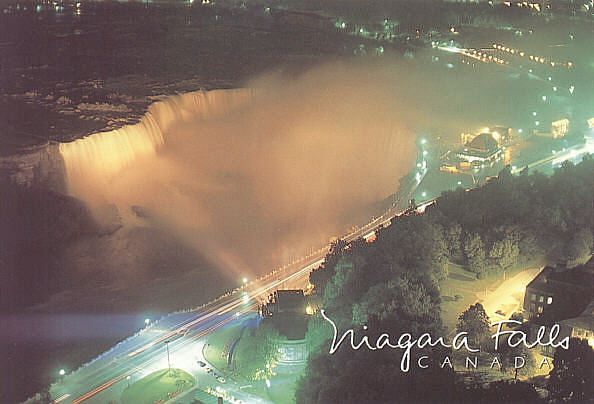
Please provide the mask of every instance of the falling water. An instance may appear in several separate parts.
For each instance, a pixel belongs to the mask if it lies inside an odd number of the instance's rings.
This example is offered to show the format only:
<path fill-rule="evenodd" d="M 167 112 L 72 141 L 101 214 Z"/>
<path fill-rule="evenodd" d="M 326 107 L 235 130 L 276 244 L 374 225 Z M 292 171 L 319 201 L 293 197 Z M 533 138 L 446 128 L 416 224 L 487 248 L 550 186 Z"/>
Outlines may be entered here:
<path fill-rule="evenodd" d="M 412 166 L 414 141 L 408 124 L 416 118 L 406 106 L 406 99 L 385 84 L 393 79 L 391 71 L 376 70 L 377 75 L 363 74 L 357 67 L 340 66 L 319 69 L 294 80 L 266 77 L 250 84 L 249 89 L 202 91 L 167 98 L 154 104 L 138 124 L 109 132 L 99 133 L 60 146 L 66 169 L 69 192 L 89 205 L 97 219 L 124 226 L 116 235 L 104 262 L 114 270 L 132 272 L 142 264 L 139 257 L 163 250 L 167 247 L 139 238 L 138 229 L 171 235 L 229 275 L 261 273 L 325 243 L 331 238 L 377 214 L 377 203 L 395 192 L 399 180 Z M 377 79 L 383 73 L 387 80 Z"/>
<path fill-rule="evenodd" d="M 74 141 L 60 144 L 59 149 L 65 163 L 68 187 L 71 194 L 82 199 L 88 198 L 87 192 L 89 184 L 106 187 L 110 180 L 137 159 L 155 155 L 166 142 L 164 134 L 174 125 L 199 117 L 217 117 L 248 101 L 254 94 L 253 90 L 245 89 L 198 91 L 170 97 L 151 105 L 139 123 L 110 131 L 96 133 Z"/>

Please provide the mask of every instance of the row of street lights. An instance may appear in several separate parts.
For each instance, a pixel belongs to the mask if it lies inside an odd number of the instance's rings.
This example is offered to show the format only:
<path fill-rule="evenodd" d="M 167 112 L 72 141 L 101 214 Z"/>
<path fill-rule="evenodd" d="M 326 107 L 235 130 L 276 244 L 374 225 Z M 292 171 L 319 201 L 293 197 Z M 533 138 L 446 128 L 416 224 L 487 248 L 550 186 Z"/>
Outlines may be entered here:
<path fill-rule="evenodd" d="M 169 347 L 170 339 L 163 342 L 166 346 L 167 356 L 168 367 L 168 371 L 171 372 L 170 354 Z M 59 376 L 63 378 L 66 374 L 66 370 L 64 368 L 60 368 L 58 372 Z M 144 321 L 145 327 L 148 327 L 151 323 L 151 318 L 145 318 Z M 249 281 L 248 277 L 243 277 L 241 281 L 242 281 L 243 286 L 247 285 Z M 126 379 L 128 387 L 130 387 L 130 382 L 131 376 L 127 374 Z M 245 294 L 243 298 L 244 302 L 250 298 Z"/>

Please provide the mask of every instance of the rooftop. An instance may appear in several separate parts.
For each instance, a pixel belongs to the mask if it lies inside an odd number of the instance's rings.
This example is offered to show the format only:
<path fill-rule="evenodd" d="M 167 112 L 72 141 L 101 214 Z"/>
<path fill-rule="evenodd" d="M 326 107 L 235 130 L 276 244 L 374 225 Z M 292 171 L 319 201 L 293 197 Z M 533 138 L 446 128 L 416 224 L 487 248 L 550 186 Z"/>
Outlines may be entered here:
<path fill-rule="evenodd" d="M 581 291 L 594 293 L 594 273 L 591 269 L 591 265 L 588 264 L 570 269 L 558 269 L 551 267 L 546 267 L 528 284 L 527 288 L 536 289 L 540 291 L 553 293 L 567 291 Z"/>
<path fill-rule="evenodd" d="M 465 147 L 473 150 L 486 153 L 496 151 L 499 147 L 497 142 L 490 133 L 482 133 L 471 140 Z"/>
<path fill-rule="evenodd" d="M 458 156 L 466 160 L 466 156 L 471 156 L 486 159 L 499 153 L 501 150 L 497 142 L 490 133 L 482 133 L 475 137 L 469 142 L 464 145 L 461 150 L 458 151 Z"/>
<path fill-rule="evenodd" d="M 274 293 L 274 298 L 279 312 L 282 311 L 289 311 L 300 312 L 305 310 L 305 298 L 303 290 L 279 290 Z"/>
<path fill-rule="evenodd" d="M 552 296 L 552 304 L 547 304 L 541 319 L 546 322 L 563 320 L 575 322 L 584 325 L 592 321 L 592 314 L 594 310 L 594 271 L 592 271 L 592 259 L 586 264 L 569 269 L 561 268 L 545 267 L 527 286 L 527 292 L 538 295 Z M 531 294 L 526 293 L 524 308 L 530 303 L 528 299 Z"/>
<path fill-rule="evenodd" d="M 572 327 L 580 328 L 586 330 L 594 331 L 594 298 L 586 308 L 579 316 L 565 320 L 561 321 L 561 323 Z"/>

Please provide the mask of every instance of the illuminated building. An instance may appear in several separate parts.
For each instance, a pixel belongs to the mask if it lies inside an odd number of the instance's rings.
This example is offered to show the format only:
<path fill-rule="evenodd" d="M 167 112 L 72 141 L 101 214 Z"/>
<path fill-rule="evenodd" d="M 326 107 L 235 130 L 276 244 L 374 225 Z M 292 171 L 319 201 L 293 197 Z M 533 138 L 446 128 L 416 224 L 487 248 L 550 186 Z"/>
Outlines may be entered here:
<path fill-rule="evenodd" d="M 527 286 L 523 304 L 524 312 L 528 314 L 528 318 L 537 318 L 546 313 L 558 320 L 577 315 L 590 301 L 594 293 L 594 260 L 591 259 L 588 264 L 569 269 L 562 267 L 545 267 Z"/>
<path fill-rule="evenodd" d="M 469 163 L 477 162 L 483 164 L 495 162 L 502 157 L 503 153 L 501 148 L 497 142 L 490 133 L 481 133 L 463 146 L 463 148 L 457 152 L 456 156 L 463 161 Z"/>
<path fill-rule="evenodd" d="M 566 119 L 562 119 L 555 121 L 553 121 L 551 125 L 551 134 L 553 138 L 559 138 L 563 137 L 568 133 L 569 129 L 569 120 L 565 118 Z"/>
<path fill-rule="evenodd" d="M 459 165 L 454 162 L 446 161 L 442 163 L 440 167 L 440 171 L 450 173 L 455 173 L 459 172 L 458 166 Z"/>
<path fill-rule="evenodd" d="M 559 323 L 561 336 L 568 336 L 587 339 L 591 345 L 594 340 L 594 283 L 594 259 L 590 259 L 586 264 L 569 269 L 564 267 L 546 267 L 528 284 L 524 298 L 523 307 L 525 317 L 531 320 L 531 331 L 532 335 L 542 323 L 548 325 L 555 323 Z M 554 349 L 548 346 L 539 349 L 544 356 L 554 356 Z"/>
<path fill-rule="evenodd" d="M 548 137 L 553 139 L 557 139 L 564 138 L 569 131 L 570 126 L 570 122 L 568 118 L 564 118 L 551 122 L 550 131 L 542 131 L 534 130 L 534 134 L 541 137 Z"/>
<path fill-rule="evenodd" d="M 583 312 L 579 316 L 560 321 L 561 328 L 564 333 L 574 338 L 586 339 L 590 346 L 594 347 L 594 298 Z"/>

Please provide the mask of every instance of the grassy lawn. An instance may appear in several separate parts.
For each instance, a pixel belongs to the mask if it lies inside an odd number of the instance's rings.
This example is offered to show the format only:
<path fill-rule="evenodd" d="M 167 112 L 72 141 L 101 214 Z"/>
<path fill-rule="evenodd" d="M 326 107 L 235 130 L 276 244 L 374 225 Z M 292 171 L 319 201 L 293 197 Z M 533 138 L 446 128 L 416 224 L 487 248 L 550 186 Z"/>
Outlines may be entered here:
<path fill-rule="evenodd" d="M 220 371 L 224 371 L 228 370 L 227 358 L 228 358 L 229 351 L 233 344 L 240 336 L 242 328 L 242 324 L 237 324 L 237 321 L 221 328 L 209 335 L 208 339 L 203 351 L 204 356 L 207 361 Z"/>
<path fill-rule="evenodd" d="M 154 403 L 160 401 L 166 401 L 171 398 L 192 387 L 196 381 L 193 376 L 180 369 L 171 369 L 171 371 L 164 369 L 152 373 L 137 381 L 124 390 L 121 401 L 125 404 L 135 404 Z"/>
<path fill-rule="evenodd" d="M 449 277 L 440 283 L 442 301 L 441 305 L 442 317 L 444 324 L 450 331 L 454 329 L 459 315 L 471 305 L 475 303 L 479 298 L 483 298 L 486 290 L 493 290 L 499 286 L 504 280 L 502 273 L 490 273 L 482 279 L 477 279 L 474 274 L 455 264 L 449 263 Z M 505 272 L 506 278 L 512 277 L 523 270 L 531 267 L 540 266 L 536 261 L 515 266 Z"/>
<path fill-rule="evenodd" d="M 289 404 L 295 402 L 295 394 L 298 381 L 303 374 L 290 374 L 288 375 L 278 375 L 271 378 L 271 386 L 268 390 L 268 395 L 274 403 L 284 403 Z"/>

